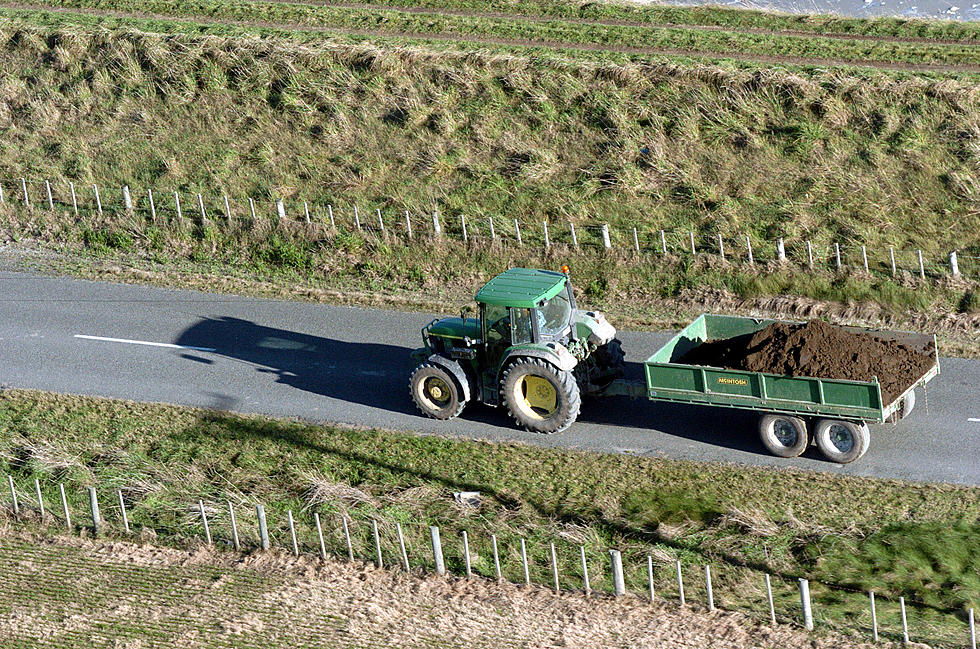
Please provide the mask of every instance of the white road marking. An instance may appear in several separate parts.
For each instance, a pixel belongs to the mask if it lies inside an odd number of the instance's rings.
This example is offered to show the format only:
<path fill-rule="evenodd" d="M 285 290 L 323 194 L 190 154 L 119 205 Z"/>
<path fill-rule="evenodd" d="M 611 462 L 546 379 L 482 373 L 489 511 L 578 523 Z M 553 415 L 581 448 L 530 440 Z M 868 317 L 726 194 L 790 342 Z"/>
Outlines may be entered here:
<path fill-rule="evenodd" d="M 969 418 L 968 421 L 971 422 L 980 422 L 980 418 Z"/>
<path fill-rule="evenodd" d="M 85 335 L 75 334 L 74 338 L 107 342 L 112 342 L 130 344 L 188 350 L 207 352 L 215 352 L 215 348 L 188 346 L 174 344 L 126 339 Z"/>

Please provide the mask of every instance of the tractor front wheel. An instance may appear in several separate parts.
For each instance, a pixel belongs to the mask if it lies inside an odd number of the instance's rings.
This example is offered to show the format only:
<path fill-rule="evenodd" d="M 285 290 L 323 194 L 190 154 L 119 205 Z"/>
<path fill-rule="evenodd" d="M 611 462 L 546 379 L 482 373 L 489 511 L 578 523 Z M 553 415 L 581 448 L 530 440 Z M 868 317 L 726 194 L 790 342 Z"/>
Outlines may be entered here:
<path fill-rule="evenodd" d="M 572 373 L 560 370 L 552 364 L 538 358 L 526 358 L 513 363 L 504 370 L 501 382 L 502 400 L 510 415 L 518 425 L 532 432 L 553 433 L 565 430 L 576 420 L 582 404 L 579 387 Z"/>
<path fill-rule="evenodd" d="M 435 419 L 444 420 L 452 419 L 461 413 L 465 405 L 461 388 L 452 374 L 442 367 L 433 363 L 427 362 L 417 367 L 410 377 L 409 386 L 413 400 L 419 409 L 427 416 Z"/>

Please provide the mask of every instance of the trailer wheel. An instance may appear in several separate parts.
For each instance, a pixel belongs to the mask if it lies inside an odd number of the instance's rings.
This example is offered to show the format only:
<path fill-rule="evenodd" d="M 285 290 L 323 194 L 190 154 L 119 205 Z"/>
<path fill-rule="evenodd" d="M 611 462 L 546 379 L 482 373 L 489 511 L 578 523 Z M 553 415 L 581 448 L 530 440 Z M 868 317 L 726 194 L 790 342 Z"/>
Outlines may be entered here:
<path fill-rule="evenodd" d="M 899 411 L 899 418 L 904 419 L 910 415 L 914 408 L 916 401 L 916 394 L 914 389 L 908 392 L 902 400 Z"/>
<path fill-rule="evenodd" d="M 504 370 L 501 381 L 502 400 L 510 415 L 518 425 L 529 431 L 543 433 L 553 433 L 565 430 L 575 421 L 580 411 L 581 399 L 579 387 L 572 373 L 560 370 L 552 364 L 538 358 L 526 358 L 514 362 Z"/>
<path fill-rule="evenodd" d="M 444 368 L 432 363 L 426 362 L 417 367 L 410 377 L 409 386 L 413 400 L 422 413 L 431 418 L 442 420 L 448 420 L 460 415 L 465 405 L 465 401 L 462 397 L 462 391 L 455 378 Z"/>
<path fill-rule="evenodd" d="M 807 447 L 809 440 L 805 422 L 798 418 L 785 415 L 767 414 L 760 418 L 759 427 L 760 439 L 767 450 L 775 456 L 787 458 L 796 457 L 803 453 Z"/>
<path fill-rule="evenodd" d="M 866 423 L 857 423 L 839 420 L 822 419 L 817 422 L 814 433 L 816 445 L 825 458 L 836 463 L 845 464 L 852 462 L 864 455 L 870 445 L 870 432 Z"/>

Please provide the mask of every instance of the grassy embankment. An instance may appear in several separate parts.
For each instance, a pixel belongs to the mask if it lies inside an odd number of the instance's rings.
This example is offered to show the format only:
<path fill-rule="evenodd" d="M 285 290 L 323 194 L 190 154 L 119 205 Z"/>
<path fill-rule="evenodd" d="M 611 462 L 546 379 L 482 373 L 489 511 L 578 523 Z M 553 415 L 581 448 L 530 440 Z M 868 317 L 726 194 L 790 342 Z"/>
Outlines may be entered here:
<path fill-rule="evenodd" d="M 430 569 L 427 523 L 440 525 L 451 571 L 461 572 L 459 532 L 468 530 L 477 573 L 494 576 L 489 534 L 499 537 L 506 579 L 522 581 L 518 539 L 527 537 L 534 581 L 549 584 L 548 543 L 556 542 L 564 588 L 581 588 L 577 545 L 586 546 L 594 588 L 609 590 L 606 548 L 617 547 L 624 553 L 631 590 L 644 592 L 646 554 L 655 557 L 658 588 L 663 598 L 677 598 L 671 571 L 675 558 L 687 565 L 689 601 L 704 602 L 700 565 L 712 564 L 716 599 L 726 608 L 766 617 L 763 572 L 775 575 L 777 604 L 782 619 L 794 619 L 796 576 L 811 578 L 819 626 L 863 633 L 869 623 L 864 590 L 879 592 L 881 624 L 892 637 L 897 628 L 896 596 L 909 599 L 916 638 L 936 643 L 963 642 L 965 609 L 979 605 L 980 493 L 976 488 L 916 484 L 805 473 L 449 440 L 373 430 L 354 430 L 162 406 L 9 391 L 0 395 L 0 470 L 14 474 L 26 512 L 31 510 L 33 478 L 39 478 L 51 513 L 58 514 L 58 482 L 66 483 L 76 524 L 87 525 L 85 485 L 99 485 L 111 534 L 121 533 L 113 490 L 122 488 L 133 527 L 153 529 L 157 541 L 183 545 L 203 536 L 195 502 L 205 501 L 212 533 L 225 548 L 231 542 L 226 501 L 236 504 L 241 535 L 252 549 L 256 543 L 255 503 L 265 504 L 275 545 L 288 548 L 287 509 L 298 517 L 300 542 L 307 553 L 316 549 L 312 512 L 322 516 L 330 552 L 346 555 L 339 517 L 344 513 L 353 520 L 356 555 L 369 561 L 373 556 L 369 519 L 379 520 L 387 563 L 398 565 L 395 522 L 403 524 L 412 565 Z M 478 510 L 454 504 L 451 491 L 480 491 L 484 502 Z"/>
<path fill-rule="evenodd" d="M 671 245 L 676 251 L 689 228 L 706 248 L 718 233 L 726 237 L 729 257 L 744 259 L 743 235 L 754 237 L 758 258 L 772 258 L 772 239 L 783 236 L 798 261 L 808 239 L 825 258 L 833 242 L 841 242 L 853 265 L 864 241 L 880 269 L 890 244 L 903 251 L 921 248 L 933 264 L 941 264 L 946 252 L 976 238 L 977 97 L 975 86 L 954 81 L 898 80 L 884 73 L 861 78 L 836 70 L 801 76 L 778 71 L 753 72 L 703 67 L 652 66 L 345 46 L 298 46 L 282 41 L 6 26 L 2 33 L 5 70 L 0 121 L 5 136 L 0 155 L 4 177 L 48 178 L 67 204 L 67 179 L 76 180 L 83 206 L 93 204 L 86 185 L 96 181 L 106 190 L 106 205 L 120 202 L 110 187 L 133 186 L 140 217 L 109 213 L 102 221 L 39 210 L 36 184 L 34 213 L 13 208 L 4 213 L 6 236 L 140 265 L 307 283 L 330 289 L 367 292 L 393 287 L 437 297 L 472 285 L 506 264 L 553 265 L 557 261 L 528 250 L 467 250 L 455 245 L 410 247 L 351 231 L 350 205 L 356 203 L 366 215 L 381 207 L 390 218 L 410 208 L 423 223 L 425 211 L 438 206 L 449 229 L 458 229 L 458 215 L 466 213 L 473 233 L 486 234 L 486 218 L 494 216 L 509 237 L 508 218 L 526 223 L 526 242 L 540 241 L 540 220 L 551 220 L 554 240 L 568 241 L 567 223 L 609 222 L 621 248 L 630 246 L 628 228 L 638 223 L 641 239 L 654 248 L 661 228 L 677 232 Z M 832 301 L 884 305 L 884 317 L 974 311 L 978 302 L 969 285 L 918 283 L 907 272 L 897 279 L 791 271 L 760 273 L 743 265 L 649 255 L 638 265 L 625 250 L 612 256 L 572 255 L 560 246 L 552 253 L 577 263 L 579 282 L 595 305 L 615 304 L 641 322 L 650 319 L 650 304 L 708 288 L 746 299 L 785 294 Z M 174 226 L 169 201 L 155 225 L 144 218 L 147 186 L 162 198 L 179 189 L 191 214 L 196 190 L 212 198 L 211 214 L 221 213 L 217 193 L 229 194 L 236 216 L 247 217 L 246 195 L 267 206 L 275 196 L 319 205 L 334 204 L 345 225 L 337 235 L 317 228 L 315 235 L 244 218 L 235 228 Z M 914 257 L 900 253 L 900 268 L 915 269 Z"/>

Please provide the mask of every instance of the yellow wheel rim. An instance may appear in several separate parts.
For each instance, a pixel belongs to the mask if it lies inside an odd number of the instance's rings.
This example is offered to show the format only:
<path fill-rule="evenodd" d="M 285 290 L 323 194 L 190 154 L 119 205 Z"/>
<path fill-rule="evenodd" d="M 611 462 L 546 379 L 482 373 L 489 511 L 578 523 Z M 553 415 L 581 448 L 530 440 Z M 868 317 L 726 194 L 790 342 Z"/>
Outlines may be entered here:
<path fill-rule="evenodd" d="M 518 398 L 515 400 L 527 416 L 537 419 L 545 419 L 551 416 L 558 409 L 558 393 L 553 384 L 545 378 L 526 374 L 517 384 Z"/>
<path fill-rule="evenodd" d="M 433 406 L 438 409 L 444 408 L 449 402 L 451 398 L 451 392 L 449 386 L 441 378 L 432 376 L 424 380 L 422 388 L 422 396 Z"/>

